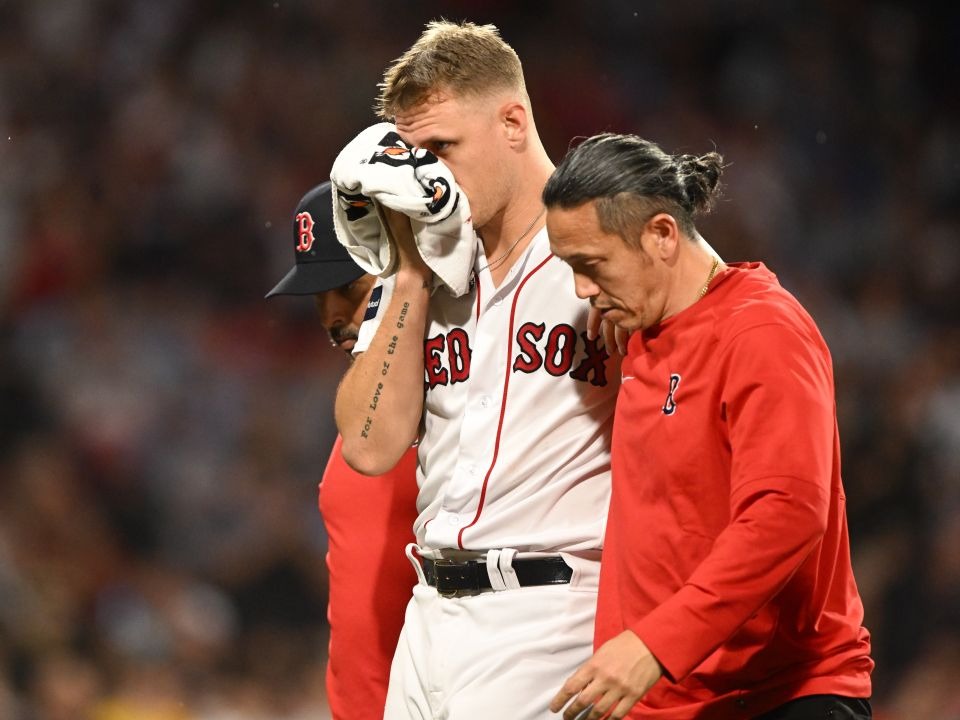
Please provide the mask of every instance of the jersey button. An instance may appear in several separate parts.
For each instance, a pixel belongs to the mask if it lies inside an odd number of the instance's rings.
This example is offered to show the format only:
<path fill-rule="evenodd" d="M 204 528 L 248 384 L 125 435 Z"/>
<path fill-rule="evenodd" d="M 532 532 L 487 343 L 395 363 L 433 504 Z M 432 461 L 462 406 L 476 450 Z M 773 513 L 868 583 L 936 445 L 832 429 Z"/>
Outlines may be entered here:
<path fill-rule="evenodd" d="M 493 300 L 493 305 L 495 306 L 499 306 L 503 303 L 503 298 L 499 296 Z"/>
<path fill-rule="evenodd" d="M 480 404 L 482 408 L 486 408 L 490 406 L 491 400 L 490 396 L 484 395 L 480 400 Z"/>
<path fill-rule="evenodd" d="M 455 526 L 459 525 L 459 516 L 452 514 L 448 516 L 448 525 Z"/>

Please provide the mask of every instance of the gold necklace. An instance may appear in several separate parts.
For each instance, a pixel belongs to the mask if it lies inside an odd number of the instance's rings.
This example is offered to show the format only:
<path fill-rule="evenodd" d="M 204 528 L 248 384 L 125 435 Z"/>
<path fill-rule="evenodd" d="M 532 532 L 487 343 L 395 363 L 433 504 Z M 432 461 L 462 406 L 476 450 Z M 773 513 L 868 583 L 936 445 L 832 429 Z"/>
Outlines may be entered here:
<path fill-rule="evenodd" d="M 487 270 L 491 270 L 495 269 L 506 260 L 515 248 L 527 235 L 537 223 L 545 212 L 545 207 L 542 207 L 538 214 L 530 224 L 510 247 L 501 256 L 494 260 L 487 263 L 487 265 L 481 268 L 480 271 Z"/>
<path fill-rule="evenodd" d="M 714 257 L 712 266 L 706 281 L 700 289 L 698 295 L 698 300 L 703 298 L 708 291 L 711 282 L 715 275 L 719 265 L 720 260 L 716 257 Z"/>

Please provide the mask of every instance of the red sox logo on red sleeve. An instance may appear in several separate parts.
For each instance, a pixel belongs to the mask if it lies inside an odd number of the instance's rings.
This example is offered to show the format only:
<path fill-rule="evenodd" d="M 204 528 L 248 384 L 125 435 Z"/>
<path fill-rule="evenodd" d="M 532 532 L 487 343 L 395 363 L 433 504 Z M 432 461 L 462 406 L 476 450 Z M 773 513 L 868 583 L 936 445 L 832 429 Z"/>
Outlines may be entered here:
<path fill-rule="evenodd" d="M 571 325 L 560 323 L 547 331 L 545 323 L 526 322 L 518 330 L 515 338 L 517 347 L 511 367 L 512 371 L 530 374 L 543 371 L 555 377 L 568 375 L 576 380 L 598 386 L 607 386 L 606 362 L 610 355 L 595 340 L 589 340 L 585 332 L 578 333 Z M 445 333 L 424 340 L 425 383 L 427 390 L 464 381 L 469 377 L 472 354 L 467 333 L 463 328 L 455 328 Z"/>
<path fill-rule="evenodd" d="M 661 410 L 664 415 L 671 416 L 677 411 L 677 404 L 674 398 L 674 395 L 682 379 L 681 375 L 674 373 L 670 375 L 669 387 L 667 397 Z"/>
<path fill-rule="evenodd" d="M 297 252 L 307 252 L 311 249 L 315 239 L 313 232 L 314 222 L 309 212 L 302 212 L 297 215 L 295 220 L 298 231 L 298 243 L 295 248 Z"/>

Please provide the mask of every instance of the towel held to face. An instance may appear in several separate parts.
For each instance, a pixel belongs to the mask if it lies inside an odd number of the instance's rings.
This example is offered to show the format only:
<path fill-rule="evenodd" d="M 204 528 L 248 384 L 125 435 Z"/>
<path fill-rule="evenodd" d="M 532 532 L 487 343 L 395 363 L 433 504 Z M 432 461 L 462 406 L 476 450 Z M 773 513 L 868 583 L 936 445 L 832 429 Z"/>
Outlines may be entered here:
<path fill-rule="evenodd" d="M 478 244 L 472 225 L 468 200 L 457 185 L 452 173 L 437 156 L 425 149 L 410 146 L 401 139 L 394 125 L 384 122 L 372 126 L 359 133 L 338 155 L 331 171 L 334 225 L 338 239 L 358 264 L 369 273 L 385 277 L 395 273 L 397 256 L 395 245 L 382 214 L 383 206 L 409 216 L 416 244 L 421 256 L 434 273 L 434 287 L 444 286 L 456 297 L 468 292 Z"/>

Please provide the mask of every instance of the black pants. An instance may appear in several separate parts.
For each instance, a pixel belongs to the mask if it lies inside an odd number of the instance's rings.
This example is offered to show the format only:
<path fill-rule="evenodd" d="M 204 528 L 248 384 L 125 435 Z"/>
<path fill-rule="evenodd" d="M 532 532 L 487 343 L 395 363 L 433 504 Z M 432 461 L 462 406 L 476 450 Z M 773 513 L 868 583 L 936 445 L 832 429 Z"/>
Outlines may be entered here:
<path fill-rule="evenodd" d="M 828 695 L 824 694 L 803 697 L 791 701 L 755 718 L 755 720 L 870 720 L 872 716 L 872 711 L 868 700 L 843 697 L 838 695 Z"/>

